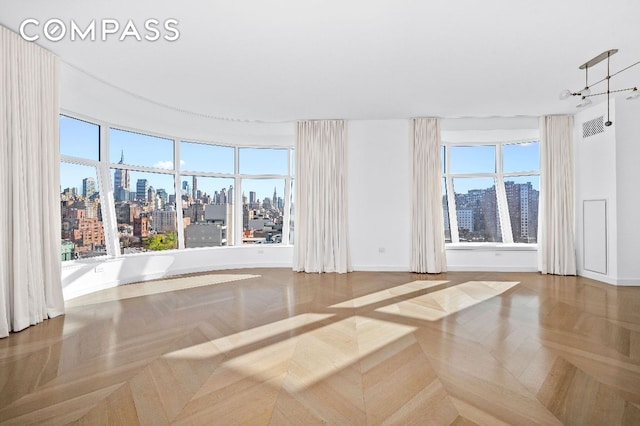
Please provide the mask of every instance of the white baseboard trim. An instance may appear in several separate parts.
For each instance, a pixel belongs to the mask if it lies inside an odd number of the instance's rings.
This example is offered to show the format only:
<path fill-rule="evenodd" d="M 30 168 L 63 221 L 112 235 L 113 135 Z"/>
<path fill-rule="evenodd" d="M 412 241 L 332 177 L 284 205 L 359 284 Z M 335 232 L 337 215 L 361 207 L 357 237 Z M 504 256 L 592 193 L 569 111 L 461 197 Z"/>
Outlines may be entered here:
<path fill-rule="evenodd" d="M 640 278 L 636 279 L 618 278 L 585 270 L 579 270 L 577 275 L 587 278 L 606 283 L 611 285 L 620 286 L 640 286 Z"/>
<path fill-rule="evenodd" d="M 353 271 L 372 272 L 409 272 L 409 267 L 406 265 L 399 266 L 401 265 L 352 265 Z"/>
<path fill-rule="evenodd" d="M 489 267 L 485 266 L 466 266 L 448 265 L 446 270 L 453 272 L 538 272 L 537 268 L 526 266 L 507 266 L 497 267 L 493 266 Z M 378 272 L 410 272 L 409 266 L 404 265 L 353 265 L 353 271 Z"/>
<path fill-rule="evenodd" d="M 451 265 L 447 266 L 448 271 L 455 272 L 538 272 L 537 267 L 523 266 L 498 266 L 500 267 L 492 266 L 483 266 Z"/>

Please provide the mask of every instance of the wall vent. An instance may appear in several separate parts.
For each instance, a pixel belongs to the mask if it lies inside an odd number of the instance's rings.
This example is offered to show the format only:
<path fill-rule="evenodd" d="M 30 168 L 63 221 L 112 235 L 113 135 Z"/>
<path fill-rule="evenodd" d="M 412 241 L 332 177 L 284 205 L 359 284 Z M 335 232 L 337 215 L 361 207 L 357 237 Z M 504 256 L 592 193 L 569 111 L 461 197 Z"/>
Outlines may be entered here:
<path fill-rule="evenodd" d="M 601 116 L 594 119 L 584 122 L 583 123 L 583 139 L 599 134 L 604 132 L 604 118 L 605 117 Z"/>

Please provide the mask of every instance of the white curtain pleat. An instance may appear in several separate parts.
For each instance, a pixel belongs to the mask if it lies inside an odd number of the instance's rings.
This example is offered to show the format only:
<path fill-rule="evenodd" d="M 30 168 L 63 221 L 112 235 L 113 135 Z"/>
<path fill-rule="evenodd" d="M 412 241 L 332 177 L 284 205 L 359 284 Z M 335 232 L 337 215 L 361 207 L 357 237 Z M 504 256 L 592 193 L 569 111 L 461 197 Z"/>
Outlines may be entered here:
<path fill-rule="evenodd" d="M 295 213 L 296 237 L 293 269 L 297 271 L 314 272 L 336 272 L 343 273 L 351 271 L 351 266 L 348 241 L 347 214 L 347 160 L 346 123 L 342 120 L 319 120 L 297 122 L 296 169 L 296 209 Z"/>
<path fill-rule="evenodd" d="M 574 233 L 574 194 L 573 171 L 573 116 L 547 116 L 540 118 L 540 154 L 541 162 L 538 248 L 539 258 L 539 269 L 543 274 L 576 275 L 576 263 Z"/>
<path fill-rule="evenodd" d="M 439 119 L 433 118 L 416 118 L 411 120 L 411 166 L 412 186 L 411 209 L 411 253 L 410 268 L 412 272 L 425 273 L 438 273 L 446 271 L 446 261 L 444 231 L 444 222 L 442 202 L 442 181 L 440 151 L 441 140 Z"/>
<path fill-rule="evenodd" d="M 64 313 L 61 279 L 59 179 L 58 117 L 59 111 L 58 60 L 54 55 L 34 44 L 25 41 L 4 27 L 0 27 L 0 166 L 2 179 L 0 183 L 0 314 L 0 337 L 6 337 L 10 331 L 18 331 L 47 319 Z"/>

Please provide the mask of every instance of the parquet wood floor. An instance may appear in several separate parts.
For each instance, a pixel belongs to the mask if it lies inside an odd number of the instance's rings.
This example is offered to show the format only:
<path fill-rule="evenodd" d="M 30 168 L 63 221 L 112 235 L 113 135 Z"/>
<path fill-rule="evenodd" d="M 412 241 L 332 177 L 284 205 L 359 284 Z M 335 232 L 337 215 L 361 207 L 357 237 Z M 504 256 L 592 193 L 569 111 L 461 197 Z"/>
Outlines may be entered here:
<path fill-rule="evenodd" d="M 294 273 L 287 269 L 248 269 L 210 273 L 123 287 L 69 301 L 66 314 L 0 340 L 0 423 L 10 425 L 46 424 L 129 425 L 333 424 L 348 425 L 408 424 L 431 425 L 552 425 L 557 424 L 640 425 L 640 287 L 616 287 L 577 277 L 544 276 L 532 273 L 450 273 L 434 275 L 382 272 L 359 272 L 341 275 Z"/>

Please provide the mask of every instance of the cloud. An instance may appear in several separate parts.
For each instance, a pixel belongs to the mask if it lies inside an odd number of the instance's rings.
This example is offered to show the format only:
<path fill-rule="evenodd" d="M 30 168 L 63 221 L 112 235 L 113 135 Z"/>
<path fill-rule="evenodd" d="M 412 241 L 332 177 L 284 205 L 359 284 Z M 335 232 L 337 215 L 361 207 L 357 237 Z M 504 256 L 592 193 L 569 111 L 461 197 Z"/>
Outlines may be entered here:
<path fill-rule="evenodd" d="M 153 166 L 155 168 L 169 169 L 173 169 L 173 162 L 169 160 L 165 161 L 160 161 L 156 162 Z M 180 159 L 180 163 L 181 167 L 185 165 L 185 161 Z"/>
<path fill-rule="evenodd" d="M 153 167 L 158 168 L 169 169 L 173 169 L 173 161 L 168 160 L 166 161 L 159 161 L 155 163 Z"/>

